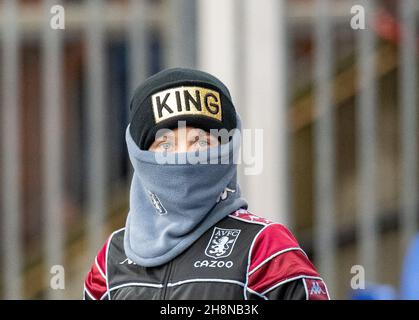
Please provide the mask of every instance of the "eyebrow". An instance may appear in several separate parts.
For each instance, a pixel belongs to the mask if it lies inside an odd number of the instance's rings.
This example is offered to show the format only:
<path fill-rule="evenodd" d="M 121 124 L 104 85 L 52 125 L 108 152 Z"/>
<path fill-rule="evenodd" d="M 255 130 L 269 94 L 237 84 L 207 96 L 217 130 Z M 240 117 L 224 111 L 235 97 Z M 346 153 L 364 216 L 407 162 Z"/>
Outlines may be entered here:
<path fill-rule="evenodd" d="M 155 141 L 171 138 L 173 137 L 173 135 L 167 134 L 163 134 L 158 136 L 155 138 Z"/>

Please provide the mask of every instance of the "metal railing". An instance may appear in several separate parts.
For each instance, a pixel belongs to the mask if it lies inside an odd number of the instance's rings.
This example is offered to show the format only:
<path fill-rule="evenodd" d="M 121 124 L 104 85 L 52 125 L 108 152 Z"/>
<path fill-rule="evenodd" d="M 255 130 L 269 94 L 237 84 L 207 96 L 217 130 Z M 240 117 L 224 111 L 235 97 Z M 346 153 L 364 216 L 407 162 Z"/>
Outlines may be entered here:
<path fill-rule="evenodd" d="M 255 176 L 246 176 L 241 166 L 240 179 L 244 195 L 249 201 L 251 211 L 287 225 L 298 233 L 300 219 L 297 215 L 298 195 L 293 194 L 293 180 L 296 176 L 295 159 L 291 158 L 295 135 L 308 127 L 312 127 L 313 149 L 313 178 L 306 182 L 313 185 L 312 240 L 316 265 L 326 281 L 332 294 L 350 285 L 339 282 L 337 239 L 339 227 L 336 198 L 338 193 L 336 119 L 341 105 L 353 98 L 355 137 L 355 185 L 357 202 L 355 216 L 357 258 L 352 263 L 364 265 L 368 281 L 379 281 L 378 263 L 380 234 L 376 223 L 381 210 L 378 194 L 381 183 L 399 183 L 400 193 L 398 207 L 400 245 L 401 251 L 417 231 L 418 198 L 417 85 L 418 2 L 413 0 L 400 1 L 401 41 L 397 45 L 400 51 L 395 59 L 385 46 L 380 48 L 374 28 L 374 14 L 381 3 L 377 0 L 356 1 L 366 9 L 367 30 L 351 31 L 354 37 L 352 64 L 341 72 L 334 72 L 339 61 L 334 42 L 336 25 L 350 25 L 352 1 L 315 0 L 306 2 L 268 0 L 224 1 L 188 0 L 151 2 L 143 0 L 133 0 L 125 2 L 86 1 L 76 5 L 58 1 L 45 0 L 39 5 L 23 5 L 13 0 L 2 0 L 0 4 L 1 28 L 1 92 L 0 127 L 1 141 L 1 241 L 2 299 L 31 298 L 24 292 L 27 280 L 24 234 L 24 203 L 22 175 L 24 155 L 22 108 L 23 79 L 20 75 L 25 44 L 32 41 L 40 45 L 40 150 L 42 177 L 38 197 L 42 197 L 40 261 L 36 268 L 43 278 L 41 288 L 33 291 L 45 298 L 77 298 L 77 286 L 71 291 L 50 290 L 50 268 L 54 265 L 72 265 L 68 254 L 71 244 L 65 205 L 65 160 L 63 154 L 66 142 L 62 128 L 65 121 L 65 50 L 67 42 L 77 41 L 83 49 L 82 79 L 84 140 L 72 142 L 82 144 L 84 149 L 85 169 L 83 178 L 84 198 L 78 209 L 83 217 L 74 221 L 84 224 L 75 250 L 82 256 L 72 276 L 79 281 L 90 263 L 109 231 L 112 191 L 120 187 L 109 187 L 107 178 L 115 165 L 107 160 L 112 140 L 107 129 L 109 108 L 129 108 L 125 105 L 111 105 L 108 99 L 109 75 L 108 46 L 114 41 L 123 42 L 126 52 L 124 73 L 127 79 L 125 92 L 129 97 L 137 85 L 156 69 L 151 61 L 156 61 L 160 68 L 174 66 L 197 67 L 215 74 L 227 84 L 246 128 L 264 129 L 263 172 Z M 395 70 L 399 70 L 399 128 L 400 154 L 396 155 L 400 168 L 400 181 L 384 181 L 385 176 L 378 176 L 379 153 L 377 149 L 379 100 L 377 87 L 380 79 Z M 295 30 L 304 30 L 312 35 L 312 73 L 311 90 L 293 101 L 294 88 L 290 75 L 294 73 L 293 35 Z M 58 4 L 65 8 L 66 30 L 54 30 L 50 28 L 51 7 Z M 127 201 L 130 176 L 129 172 L 119 182 Z M 119 158 L 128 162 L 126 155 Z"/>

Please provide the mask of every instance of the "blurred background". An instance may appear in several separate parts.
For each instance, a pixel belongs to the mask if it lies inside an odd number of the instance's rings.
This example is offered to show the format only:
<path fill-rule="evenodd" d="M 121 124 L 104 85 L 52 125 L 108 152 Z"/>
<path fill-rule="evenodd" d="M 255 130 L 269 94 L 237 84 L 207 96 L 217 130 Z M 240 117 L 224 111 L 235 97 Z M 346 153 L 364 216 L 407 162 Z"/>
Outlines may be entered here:
<path fill-rule="evenodd" d="M 241 164 L 240 182 L 251 212 L 285 224 L 292 230 L 325 279 L 333 299 L 394 298 L 418 297 L 419 285 L 409 289 L 419 268 L 412 265 L 419 255 L 416 239 L 418 215 L 418 119 L 417 94 L 419 2 L 414 0 L 127 0 L 116 1 L 0 0 L 0 275 L 0 299 L 81 299 L 84 278 L 97 252 L 111 231 L 124 226 L 127 213 L 130 182 L 132 173 L 124 141 L 130 97 L 135 87 L 148 76 L 165 68 L 179 66 L 198 68 L 218 76 L 230 89 L 244 128 L 263 129 L 263 172 L 257 175 L 245 175 Z M 62 265 L 65 271 L 65 290 L 53 290 L 50 285 L 53 265 Z M 52 29 L 51 21 L 58 11 L 54 5 L 61 5 L 65 14 L 65 29 Z M 365 270 L 366 290 L 353 290 L 350 280 L 363 275 L 355 270 Z"/>

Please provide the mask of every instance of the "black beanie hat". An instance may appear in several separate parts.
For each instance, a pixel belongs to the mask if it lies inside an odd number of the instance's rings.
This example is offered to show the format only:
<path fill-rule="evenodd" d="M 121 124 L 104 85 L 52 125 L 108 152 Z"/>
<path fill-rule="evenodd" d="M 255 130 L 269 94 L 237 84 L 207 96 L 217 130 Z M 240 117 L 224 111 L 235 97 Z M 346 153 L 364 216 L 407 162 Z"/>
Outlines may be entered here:
<path fill-rule="evenodd" d="M 171 129 L 177 128 L 179 121 L 185 121 L 186 125 L 202 129 L 208 132 L 212 129 L 225 129 L 229 131 L 235 128 L 237 124 L 236 113 L 230 94 L 226 86 L 217 78 L 205 72 L 191 69 L 179 68 L 170 68 L 162 71 L 145 80 L 135 91 L 130 106 L 130 133 L 133 139 L 142 150 L 148 150 L 154 141 L 157 131 L 164 128 Z"/>

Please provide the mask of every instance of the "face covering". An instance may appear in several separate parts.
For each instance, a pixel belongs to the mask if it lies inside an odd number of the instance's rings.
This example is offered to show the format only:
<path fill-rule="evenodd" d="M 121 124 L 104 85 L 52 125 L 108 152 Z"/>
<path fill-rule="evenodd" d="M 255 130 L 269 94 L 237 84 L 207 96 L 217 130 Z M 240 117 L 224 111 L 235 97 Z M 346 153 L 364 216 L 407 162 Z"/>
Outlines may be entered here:
<path fill-rule="evenodd" d="M 197 159 L 190 153 L 174 153 L 170 155 L 176 161 L 172 164 L 161 164 L 155 152 L 141 150 L 134 141 L 130 134 L 129 125 L 126 131 L 126 140 L 130 159 L 134 169 L 130 192 L 130 209 L 127 218 L 124 239 L 124 247 L 126 256 L 136 264 L 147 267 L 158 266 L 167 263 L 185 250 L 211 227 L 226 216 L 241 208 L 247 209 L 247 201 L 241 197 L 239 185 L 237 183 L 237 166 L 235 160 L 238 156 L 240 141 L 240 119 L 236 130 L 228 143 L 207 149 L 205 160 L 198 164 L 194 161 L 186 161 L 186 164 L 180 164 L 180 159 Z"/>

